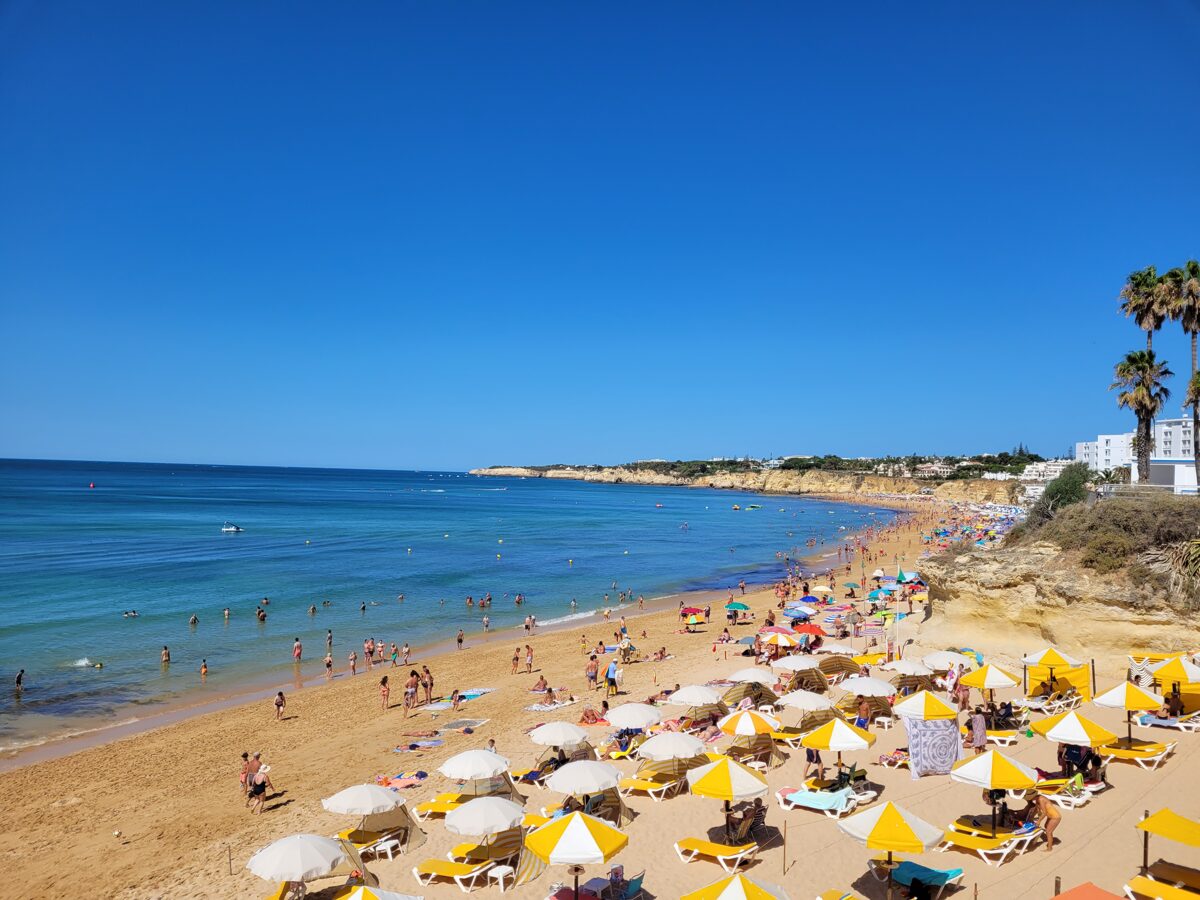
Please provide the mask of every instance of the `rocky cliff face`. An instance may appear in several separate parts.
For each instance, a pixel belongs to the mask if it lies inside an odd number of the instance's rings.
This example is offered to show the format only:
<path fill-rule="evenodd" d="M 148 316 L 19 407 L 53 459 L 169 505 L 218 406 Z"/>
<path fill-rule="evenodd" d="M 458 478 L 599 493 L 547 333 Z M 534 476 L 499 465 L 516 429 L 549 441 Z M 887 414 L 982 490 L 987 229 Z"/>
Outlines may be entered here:
<path fill-rule="evenodd" d="M 936 499 L 947 501 L 1014 503 L 1019 495 L 1019 488 L 1016 481 L 960 480 L 939 483 L 914 479 L 815 471 L 770 470 L 757 472 L 728 473 L 692 478 L 685 478 L 657 472 L 619 467 L 589 468 L 565 467 L 546 469 L 518 467 L 494 467 L 470 471 L 475 475 L 558 478 L 596 482 L 705 487 L 786 494 L 856 495 L 918 495 L 922 489 L 931 488 Z"/>
<path fill-rule="evenodd" d="M 1185 605 L 1165 592 L 1131 582 L 1123 570 L 1104 576 L 1079 565 L 1077 555 L 1045 542 L 1022 546 L 939 555 L 920 561 L 919 569 L 928 582 L 939 618 L 933 624 L 939 645 L 983 646 L 1016 657 L 1052 644 L 1080 658 L 1096 660 L 1098 670 L 1110 675 L 1121 672 L 1126 654 L 1137 650 L 1162 652 L 1200 647 L 1200 620 L 1186 612 Z"/>

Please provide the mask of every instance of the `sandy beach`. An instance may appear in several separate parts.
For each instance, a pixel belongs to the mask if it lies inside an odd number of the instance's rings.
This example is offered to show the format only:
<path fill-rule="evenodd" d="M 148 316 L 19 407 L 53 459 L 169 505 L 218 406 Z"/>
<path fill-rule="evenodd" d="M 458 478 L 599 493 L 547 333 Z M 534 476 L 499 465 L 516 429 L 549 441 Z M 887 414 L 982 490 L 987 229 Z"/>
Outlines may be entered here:
<path fill-rule="evenodd" d="M 610 638 L 617 625 L 614 619 L 534 636 L 534 675 L 510 675 L 513 648 L 526 642 L 521 630 L 492 634 L 475 646 L 411 661 L 432 668 L 438 695 L 456 688 L 488 687 L 495 690 L 464 705 L 461 713 L 418 711 L 406 720 L 399 705 L 403 669 L 379 669 L 291 693 L 283 722 L 266 699 L 190 718 L 64 757 L 0 773 L 4 897 L 54 896 L 73 891 L 84 872 L 96 896 L 131 898 L 260 897 L 274 888 L 243 868 L 250 854 L 276 839 L 297 832 L 329 834 L 355 823 L 322 810 L 320 800 L 347 786 L 413 768 L 431 773 L 424 783 L 404 791 L 411 805 L 452 787 L 435 770 L 444 758 L 492 739 L 515 768 L 533 763 L 538 751 L 523 732 L 544 720 L 577 721 L 584 706 L 601 698 L 586 691 L 581 643 Z M 1184 816 L 1200 817 L 1200 795 L 1194 780 L 1200 736 L 1182 735 L 1174 756 L 1155 773 L 1121 763 L 1110 767 L 1111 789 L 1082 809 L 1065 812 L 1054 852 L 1034 851 L 997 869 L 959 852 L 924 854 L 921 863 L 966 869 L 965 885 L 985 897 L 1051 897 L 1056 876 L 1068 887 L 1088 879 L 1116 893 L 1140 863 L 1140 842 L 1133 827 L 1143 811 L 1169 805 Z M 785 886 L 793 898 L 807 898 L 834 886 L 870 898 L 884 896 L 865 866 L 870 854 L 816 812 L 779 810 L 772 798 L 767 823 L 779 831 L 746 874 Z M 680 863 L 671 849 L 674 840 L 721 826 L 720 803 L 684 794 L 660 803 L 634 796 L 629 846 L 615 860 L 628 874 L 647 869 L 646 888 L 654 897 L 674 897 L 720 878 L 722 871 L 709 862 Z M 630 618 L 630 632 L 643 652 L 666 646 L 673 659 L 625 665 L 623 700 L 643 700 L 664 685 L 701 683 L 744 666 L 749 661 L 713 641 L 723 627 L 720 619 L 698 633 L 680 634 L 673 609 Z M 985 813 L 978 791 L 937 776 L 911 781 L 907 772 L 867 764 L 870 780 L 882 786 L 884 799 L 896 801 L 932 823 L 943 825 L 965 813 Z M 412 854 L 368 864 L 384 889 L 433 897 L 458 896 L 454 885 L 419 888 L 410 871 L 422 858 L 439 857 L 460 840 L 435 820 L 426 824 L 427 844 Z M 261 750 L 277 790 L 260 817 L 249 814 L 236 778 L 241 752 Z M 875 549 L 913 566 L 920 551 L 919 530 L 938 510 L 919 504 L 921 511 L 904 527 L 871 544 Z M 419 753 L 395 753 L 392 748 L 459 716 L 488 720 L 472 734 L 442 733 L 443 746 Z M 524 709 L 538 698 L 528 691 L 540 674 L 581 701 L 550 715 Z M 923 623 L 917 615 L 901 624 L 900 638 L 915 641 L 907 654 L 942 648 L 936 615 Z M 1008 752 L 1028 764 L 1054 769 L 1055 746 L 1039 738 L 1022 738 Z M 799 783 L 804 754 L 795 754 L 768 775 L 772 790 Z M 1151 850 L 1181 864 L 1200 864 L 1200 852 L 1160 840 Z M 893 728 L 855 762 L 863 764 L 904 743 L 904 728 Z M 519 897 L 541 897 L 566 873 L 553 867 L 537 881 L 514 891 Z M 745 598 L 759 621 L 775 601 L 773 591 L 759 589 Z M 1118 679 L 1123 660 L 1098 660 L 1101 690 Z M 537 787 L 523 789 L 530 811 L 554 801 L 557 796 Z M 386 672 L 395 682 L 389 711 L 380 710 L 378 680 Z M 1087 715 L 1116 731 L 1121 714 L 1088 706 Z M 979 634 L 973 646 L 985 653 L 1004 636 Z M 607 868 L 594 865 L 585 877 L 603 876 Z M 619 768 L 631 774 L 637 763 L 623 760 Z"/>

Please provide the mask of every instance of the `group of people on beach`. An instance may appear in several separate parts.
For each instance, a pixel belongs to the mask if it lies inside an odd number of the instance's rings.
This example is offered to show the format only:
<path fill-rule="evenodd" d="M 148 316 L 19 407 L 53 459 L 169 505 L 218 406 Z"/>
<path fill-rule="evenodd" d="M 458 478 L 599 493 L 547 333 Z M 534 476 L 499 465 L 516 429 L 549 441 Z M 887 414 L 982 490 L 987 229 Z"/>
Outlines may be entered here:
<path fill-rule="evenodd" d="M 407 718 L 412 711 L 419 706 L 433 703 L 434 676 L 428 666 L 422 666 L 420 670 L 412 669 L 405 680 L 402 708 L 404 718 Z M 391 687 L 388 675 L 383 675 L 379 683 L 381 710 L 386 712 L 390 707 L 390 693 Z M 460 699 L 457 688 L 451 696 L 451 705 L 456 711 L 459 707 Z M 423 699 L 418 697 L 418 690 L 423 694 Z"/>

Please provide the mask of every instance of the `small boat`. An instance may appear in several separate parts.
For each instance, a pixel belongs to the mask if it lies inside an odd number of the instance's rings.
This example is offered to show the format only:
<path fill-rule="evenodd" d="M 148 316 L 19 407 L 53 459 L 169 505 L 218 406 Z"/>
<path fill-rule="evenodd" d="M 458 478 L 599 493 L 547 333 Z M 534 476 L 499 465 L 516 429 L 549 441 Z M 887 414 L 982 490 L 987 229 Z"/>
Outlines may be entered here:
<path fill-rule="evenodd" d="M 731 507 L 734 511 L 738 511 L 741 509 L 740 505 L 735 504 Z"/>
<path fill-rule="evenodd" d="M 230 522 L 226 521 L 221 529 L 221 533 L 239 533 L 245 530 L 237 525 Z"/>
<path fill-rule="evenodd" d="M 747 510 L 754 510 L 763 508 L 762 506 L 757 504 L 751 504 L 746 507 Z"/>

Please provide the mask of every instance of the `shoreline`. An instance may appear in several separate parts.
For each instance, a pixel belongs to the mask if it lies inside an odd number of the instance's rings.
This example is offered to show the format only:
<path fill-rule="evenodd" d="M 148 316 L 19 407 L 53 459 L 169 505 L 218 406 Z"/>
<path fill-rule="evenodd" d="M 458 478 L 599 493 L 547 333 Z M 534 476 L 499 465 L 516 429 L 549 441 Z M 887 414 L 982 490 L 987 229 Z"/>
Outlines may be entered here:
<path fill-rule="evenodd" d="M 301 677 L 294 669 L 290 676 L 266 673 L 218 696 L 200 700 L 195 693 L 144 705 L 142 714 L 120 718 L 115 722 L 71 731 L 0 751 L 0 774 L 59 759 L 205 715 L 225 711 L 266 699 L 283 689 L 290 698 L 351 679 L 344 667 L 328 679 L 321 673 Z M 724 589 L 681 590 L 647 599 L 644 611 L 628 604 L 609 607 L 614 615 L 632 619 L 664 611 L 682 597 L 687 605 L 716 605 L 724 596 Z M 602 609 L 569 614 L 538 625 L 534 637 L 604 624 Z M 894 514 L 889 525 L 916 510 L 903 505 L 915 498 L 888 498 L 894 505 L 882 505 L 875 496 L 867 503 L 857 496 L 837 495 L 822 496 L 810 495 L 810 499 L 849 504 L 857 503 Z M 476 633 L 464 639 L 464 650 L 484 647 L 507 634 L 527 638 L 519 624 L 484 635 Z M 411 646 L 413 658 L 438 658 L 454 649 L 453 637 Z M 825 555 L 820 544 L 798 560 L 805 568 L 815 566 L 813 574 L 824 574 L 819 567 Z M 762 565 L 734 577 L 746 579 L 748 591 L 755 592 L 778 580 L 751 580 L 752 575 L 767 567 Z M 847 532 L 844 540 L 854 540 L 864 532 Z M 359 667 L 359 676 L 375 672 Z M 918 509 L 930 509 L 923 501 Z M 757 492 L 770 497 L 772 492 Z"/>

